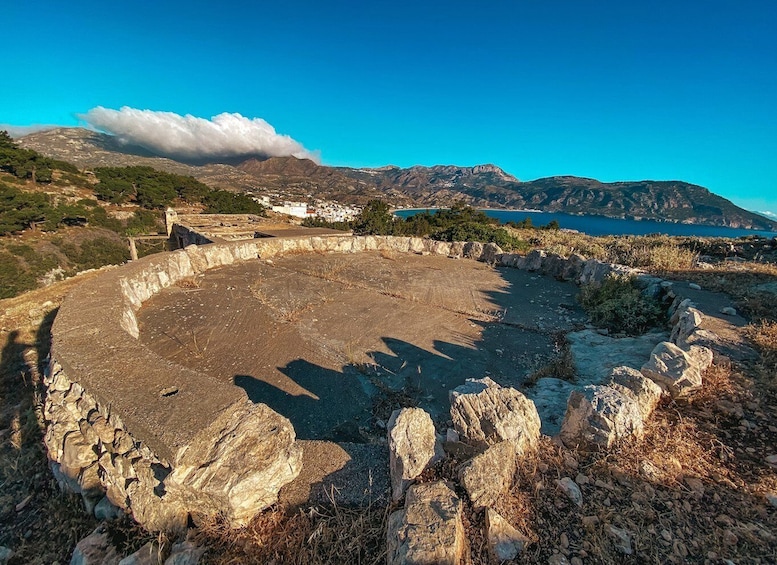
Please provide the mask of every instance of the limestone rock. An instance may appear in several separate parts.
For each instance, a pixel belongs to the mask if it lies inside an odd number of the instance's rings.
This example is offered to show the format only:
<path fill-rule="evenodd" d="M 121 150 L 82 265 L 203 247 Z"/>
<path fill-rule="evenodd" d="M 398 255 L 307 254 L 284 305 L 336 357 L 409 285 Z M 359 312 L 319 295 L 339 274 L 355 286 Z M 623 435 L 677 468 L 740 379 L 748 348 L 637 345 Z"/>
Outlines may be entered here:
<path fill-rule="evenodd" d="M 443 454 L 436 439 L 434 424 L 429 414 L 420 408 L 406 408 L 393 411 L 388 423 L 388 441 L 392 490 L 393 500 L 400 500 L 408 486 L 416 478 L 426 469 L 442 458 Z"/>
<path fill-rule="evenodd" d="M 508 490 L 512 483 L 517 464 L 516 448 L 513 442 L 505 441 L 492 446 L 463 465 L 460 469 L 458 474 L 460 483 L 466 491 L 475 509 L 492 506 Z"/>
<path fill-rule="evenodd" d="M 639 371 L 630 367 L 615 367 L 611 372 L 611 387 L 633 398 L 637 402 L 644 422 L 650 416 L 660 400 L 662 393 L 661 388 L 651 380 L 647 378 Z"/>
<path fill-rule="evenodd" d="M 102 527 L 98 527 L 95 531 L 78 542 L 71 558 L 70 565 L 118 565 L 120 558 L 115 548 L 110 542 L 108 534 Z"/>
<path fill-rule="evenodd" d="M 205 552 L 205 548 L 200 547 L 190 542 L 186 541 L 181 543 L 173 544 L 170 555 L 166 560 L 164 565 L 197 565 L 200 559 Z"/>
<path fill-rule="evenodd" d="M 728 316 L 736 316 L 737 312 L 735 308 L 731 307 L 724 307 L 720 309 L 721 313 Z"/>
<path fill-rule="evenodd" d="M 571 477 L 564 477 L 556 481 L 559 488 L 571 501 L 579 507 L 582 507 L 583 501 L 582 493 L 579 487 Z"/>
<path fill-rule="evenodd" d="M 499 563 L 506 561 L 515 559 L 528 542 L 528 539 L 509 523 L 498 513 L 489 507 L 486 511 L 486 535 L 488 546 L 489 554 L 492 560 Z"/>
<path fill-rule="evenodd" d="M 475 260 L 480 260 L 483 254 L 484 249 L 484 245 L 479 242 L 465 242 L 463 250 L 463 257 Z"/>
<path fill-rule="evenodd" d="M 681 311 L 671 334 L 670 341 L 682 347 L 686 345 L 687 340 L 692 333 L 701 325 L 704 317 L 702 313 L 695 308 L 689 307 Z"/>
<path fill-rule="evenodd" d="M 692 345 L 688 353 L 671 342 L 661 342 L 654 349 L 647 363 L 642 366 L 641 373 L 667 390 L 675 397 L 687 396 L 702 386 L 702 372 L 708 368 L 712 361 L 712 352 L 707 348 Z"/>
<path fill-rule="evenodd" d="M 598 446 L 609 448 L 618 441 L 628 436 L 641 434 L 643 429 L 642 413 L 635 399 L 611 387 L 589 385 L 580 390 L 575 390 L 570 394 L 564 419 L 559 436 L 567 446 L 572 447 L 579 445 Z"/>
<path fill-rule="evenodd" d="M 525 269 L 529 271 L 537 271 L 541 269 L 544 259 L 547 255 L 546 251 L 534 249 L 528 254 L 525 259 Z"/>
<path fill-rule="evenodd" d="M 244 525 L 257 513 L 276 502 L 280 488 L 294 479 L 300 473 L 302 458 L 301 448 L 295 443 L 295 433 L 290 421 L 263 404 L 254 404 L 246 398 L 230 409 L 179 452 L 174 468 L 165 481 L 167 491 L 180 499 L 183 508 L 196 510 L 205 499 L 211 509 L 219 508 L 234 526 Z"/>
<path fill-rule="evenodd" d="M 497 256 L 503 253 L 502 249 L 495 243 L 491 242 L 484 245 L 483 250 L 480 257 L 479 256 L 479 260 L 489 264 L 493 264 L 497 262 Z"/>
<path fill-rule="evenodd" d="M 468 379 L 465 383 L 449 393 L 451 405 L 451 415 L 454 426 L 463 441 L 483 448 L 507 440 L 512 440 L 515 444 L 519 455 L 535 448 L 539 438 L 541 422 L 534 403 L 516 389 L 502 387 L 487 377 L 482 379 Z"/>
<path fill-rule="evenodd" d="M 641 367 L 657 344 L 667 339 L 668 335 L 664 332 L 649 332 L 641 336 L 631 337 L 613 337 L 606 335 L 600 335 L 596 330 L 588 329 L 569 333 L 566 338 L 568 342 L 577 378 L 576 382 L 581 385 L 592 384 L 606 384 L 609 380 L 611 369 L 618 366 Z"/>
<path fill-rule="evenodd" d="M 438 482 L 413 485 L 408 490 L 404 509 L 394 512 L 389 518 L 387 532 L 387 565 L 421 564 L 458 565 L 464 562 L 468 549 L 462 518 L 462 504 L 452 489 L 443 480 Z"/>

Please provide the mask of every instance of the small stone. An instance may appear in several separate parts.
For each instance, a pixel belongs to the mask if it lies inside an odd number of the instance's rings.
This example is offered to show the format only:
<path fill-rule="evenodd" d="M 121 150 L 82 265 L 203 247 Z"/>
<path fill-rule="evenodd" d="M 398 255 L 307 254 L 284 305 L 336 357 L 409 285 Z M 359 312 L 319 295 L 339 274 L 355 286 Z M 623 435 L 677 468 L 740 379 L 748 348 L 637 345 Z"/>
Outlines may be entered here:
<path fill-rule="evenodd" d="M 566 533 L 562 533 L 560 536 L 559 543 L 562 548 L 562 549 L 566 550 L 569 546 L 569 541 L 568 537 Z"/>
<path fill-rule="evenodd" d="M 199 547 L 191 542 L 185 541 L 181 543 L 173 544 L 170 555 L 165 561 L 165 565 L 196 565 L 206 549 Z"/>
<path fill-rule="evenodd" d="M 98 527 L 94 532 L 85 538 L 78 542 L 71 558 L 70 565 L 86 565 L 113 564 L 119 562 L 119 556 L 116 551 L 115 547 L 111 544 L 108 534 L 102 527 Z"/>
<path fill-rule="evenodd" d="M 583 565 L 583 562 L 581 558 L 576 556 L 570 559 L 570 565 Z"/>
<path fill-rule="evenodd" d="M 687 477 L 683 480 L 688 486 L 691 490 L 700 495 L 703 495 L 705 491 L 705 487 L 700 479 Z"/>
<path fill-rule="evenodd" d="M 733 546 L 738 543 L 738 537 L 730 530 L 728 529 L 723 532 L 723 544 Z"/>
<path fill-rule="evenodd" d="M 777 466 L 777 454 L 773 454 L 766 457 L 766 461 L 769 465 L 776 466 Z"/>
<path fill-rule="evenodd" d="M 701 286 L 695 283 L 690 283 L 689 286 L 690 289 L 695 290 L 701 290 Z"/>
<path fill-rule="evenodd" d="M 494 561 L 501 562 L 515 559 L 525 546 L 529 540 L 510 524 L 499 514 L 489 507 L 486 511 L 486 528 L 489 552 Z"/>
<path fill-rule="evenodd" d="M 766 495 L 767 500 L 773 507 L 777 508 L 777 493 L 771 493 Z"/>
<path fill-rule="evenodd" d="M 4 546 L 0 546 L 0 565 L 6 565 L 11 558 L 13 557 L 14 553 L 10 548 Z"/>
<path fill-rule="evenodd" d="M 626 530 L 612 525 L 609 525 L 606 530 L 608 534 L 612 537 L 616 547 L 620 552 L 626 555 L 631 555 L 633 552 L 631 545 L 631 540 L 632 534 Z"/>
<path fill-rule="evenodd" d="M 548 560 L 548 565 L 571 565 L 567 559 L 564 555 L 558 554 L 553 554 Z"/>
<path fill-rule="evenodd" d="M 460 440 L 458 432 L 456 432 L 456 430 L 452 428 L 448 428 L 446 432 L 446 441 L 452 443 L 458 443 Z"/>
<path fill-rule="evenodd" d="M 158 543 L 156 541 L 147 543 L 137 551 L 122 559 L 118 563 L 118 565 L 159 565 L 161 561 L 160 548 Z"/>
<path fill-rule="evenodd" d="M 585 485 L 589 483 L 589 479 L 585 474 L 579 473 L 578 474 L 575 479 L 575 482 L 579 485 Z"/>
<path fill-rule="evenodd" d="M 721 313 L 728 316 L 736 316 L 737 312 L 735 308 L 731 307 L 724 307 L 720 309 L 720 313 Z"/>
<path fill-rule="evenodd" d="M 575 504 L 579 507 L 582 507 L 583 499 L 579 486 L 569 477 L 563 477 L 562 479 L 555 481 L 564 494 Z"/>
<path fill-rule="evenodd" d="M 101 521 L 108 520 L 112 520 L 121 517 L 123 514 L 122 510 L 112 504 L 108 498 L 104 496 L 94 507 L 94 514 L 96 519 Z"/>
<path fill-rule="evenodd" d="M 669 532 L 669 531 L 665 529 L 660 532 L 661 537 L 668 542 L 671 542 L 673 538 L 671 532 Z"/>

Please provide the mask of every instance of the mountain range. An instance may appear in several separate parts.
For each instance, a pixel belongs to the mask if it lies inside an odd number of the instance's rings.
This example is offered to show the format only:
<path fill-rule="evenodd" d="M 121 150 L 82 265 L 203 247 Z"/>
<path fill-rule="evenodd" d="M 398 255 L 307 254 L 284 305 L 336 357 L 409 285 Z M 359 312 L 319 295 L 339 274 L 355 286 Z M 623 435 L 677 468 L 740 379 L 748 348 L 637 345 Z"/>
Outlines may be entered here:
<path fill-rule="evenodd" d="M 213 187 L 279 197 L 288 200 L 325 199 L 350 204 L 362 204 L 373 198 L 382 198 L 395 207 L 444 207 L 460 200 L 477 207 L 538 210 L 633 219 L 644 219 L 735 227 L 770 231 L 777 229 L 777 222 L 743 209 L 703 187 L 680 181 L 628 181 L 605 183 L 593 179 L 570 176 L 557 176 L 523 182 L 494 165 L 487 164 L 470 167 L 453 166 L 356 168 L 323 166 L 309 160 L 292 157 L 257 158 L 249 157 L 218 163 L 186 163 L 154 155 L 145 148 L 122 145 L 113 136 L 80 128 L 58 128 L 28 135 L 19 140 L 20 144 L 48 156 L 67 161 L 84 168 L 104 166 L 147 165 L 166 171 L 192 176 Z"/>

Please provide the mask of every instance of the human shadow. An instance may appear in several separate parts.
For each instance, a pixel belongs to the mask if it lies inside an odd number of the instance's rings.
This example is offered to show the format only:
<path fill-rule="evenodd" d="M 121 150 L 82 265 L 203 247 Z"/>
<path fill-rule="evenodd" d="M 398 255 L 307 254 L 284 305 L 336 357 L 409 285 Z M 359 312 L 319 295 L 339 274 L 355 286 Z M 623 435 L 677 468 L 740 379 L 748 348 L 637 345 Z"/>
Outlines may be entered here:
<path fill-rule="evenodd" d="M 363 443 L 366 439 L 362 428 L 368 424 L 371 413 L 371 396 L 369 392 L 369 380 L 352 368 L 345 366 L 342 371 L 335 371 L 302 359 L 297 359 L 278 369 L 305 392 L 292 394 L 266 381 L 250 375 L 234 375 L 234 384 L 244 389 L 251 401 L 264 403 L 290 420 L 299 439 L 324 439 L 334 441 Z"/>

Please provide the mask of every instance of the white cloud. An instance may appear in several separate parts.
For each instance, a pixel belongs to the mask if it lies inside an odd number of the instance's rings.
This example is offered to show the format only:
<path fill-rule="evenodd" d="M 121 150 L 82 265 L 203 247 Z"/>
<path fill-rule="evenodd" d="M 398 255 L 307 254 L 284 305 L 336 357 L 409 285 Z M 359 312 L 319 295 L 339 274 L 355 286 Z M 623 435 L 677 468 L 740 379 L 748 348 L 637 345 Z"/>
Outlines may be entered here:
<path fill-rule="evenodd" d="M 223 113 L 208 119 L 188 115 L 182 116 L 175 113 L 136 109 L 124 106 L 119 111 L 98 106 L 79 117 L 96 129 L 116 136 L 120 142 L 143 147 L 161 156 L 191 160 L 210 160 L 257 155 L 269 157 L 278 156 L 292 156 L 319 161 L 317 153 L 309 151 L 290 136 L 278 134 L 270 124 L 261 118 L 249 119 L 237 113 Z"/>

